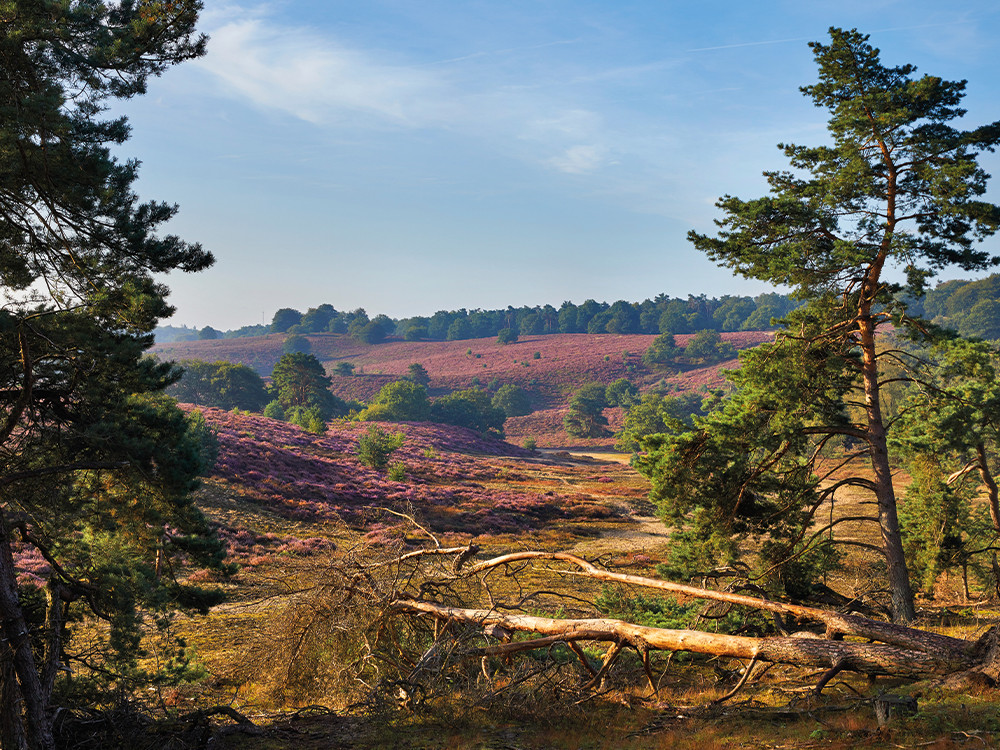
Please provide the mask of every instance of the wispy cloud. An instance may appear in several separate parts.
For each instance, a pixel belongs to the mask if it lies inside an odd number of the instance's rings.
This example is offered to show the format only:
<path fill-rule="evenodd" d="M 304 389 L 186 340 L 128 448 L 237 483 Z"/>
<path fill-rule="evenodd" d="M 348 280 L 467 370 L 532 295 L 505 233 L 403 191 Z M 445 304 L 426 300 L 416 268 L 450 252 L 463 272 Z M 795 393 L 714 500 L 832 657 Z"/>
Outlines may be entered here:
<path fill-rule="evenodd" d="M 607 163 L 606 150 L 602 147 L 594 144 L 582 145 L 568 147 L 563 154 L 547 159 L 548 163 L 559 171 L 572 174 L 584 174 L 595 170 Z"/>
<path fill-rule="evenodd" d="M 556 40 L 548 43 L 496 49 L 430 63 L 390 60 L 390 53 L 353 46 L 314 29 L 277 24 L 265 5 L 251 9 L 229 6 L 215 11 L 208 19 L 211 42 L 208 55 L 199 62 L 229 96 L 324 127 L 392 127 L 436 129 L 458 132 L 491 144 L 496 149 L 531 159 L 548 169 L 577 174 L 592 172 L 608 163 L 609 137 L 599 116 L 571 98 L 557 102 L 533 89 L 531 74 L 505 65 L 500 73 L 486 66 L 463 67 L 463 61 L 506 55 L 548 47 L 574 44 L 575 40 Z"/>
<path fill-rule="evenodd" d="M 447 84 L 442 78 L 425 70 L 383 63 L 365 52 L 340 45 L 307 29 L 277 26 L 260 17 L 241 18 L 226 20 L 211 30 L 210 52 L 199 64 L 219 79 L 229 93 L 249 100 L 259 107 L 282 111 L 309 122 L 326 123 L 360 115 L 374 116 L 390 122 L 420 126 L 449 116 Z"/>

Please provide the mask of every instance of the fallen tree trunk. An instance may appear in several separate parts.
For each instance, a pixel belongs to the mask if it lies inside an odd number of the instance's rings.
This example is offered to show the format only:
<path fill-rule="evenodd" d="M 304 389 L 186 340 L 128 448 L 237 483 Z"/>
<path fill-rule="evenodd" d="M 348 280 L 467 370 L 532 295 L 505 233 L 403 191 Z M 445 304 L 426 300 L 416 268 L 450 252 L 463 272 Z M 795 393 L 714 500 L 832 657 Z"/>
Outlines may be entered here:
<path fill-rule="evenodd" d="M 826 625 L 828 639 L 839 635 L 851 635 L 932 655 L 945 662 L 966 663 L 975 646 L 973 642 L 850 614 L 843 614 L 817 608 L 774 601 L 745 595 L 713 590 L 662 580 L 604 570 L 571 553 L 528 551 L 499 556 L 479 563 L 467 569 L 466 575 L 474 575 L 502 566 L 524 561 L 545 560 L 567 562 L 579 568 L 579 572 L 565 571 L 597 580 L 627 584 L 684 595 L 689 597 L 723 602 L 781 614 L 785 614 Z"/>
<path fill-rule="evenodd" d="M 812 667 L 837 668 L 873 675 L 890 675 L 913 678 L 953 673 L 959 665 L 941 660 L 929 654 L 914 652 L 882 644 L 856 643 L 815 638 L 777 637 L 754 638 L 686 630 L 673 630 L 637 625 L 614 619 L 561 619 L 452 607 L 418 600 L 398 600 L 391 605 L 395 612 L 429 615 L 443 621 L 470 624 L 485 628 L 498 627 L 508 631 L 531 632 L 549 637 L 507 644 L 496 648 L 474 649 L 467 652 L 469 656 L 500 655 L 549 647 L 557 642 L 598 641 L 630 646 L 640 651 L 653 650 L 683 651 Z"/>
<path fill-rule="evenodd" d="M 560 619 L 489 609 L 450 606 L 418 597 L 399 595 L 390 604 L 391 613 L 433 618 L 444 623 L 460 623 L 477 626 L 505 641 L 464 652 L 468 657 L 496 656 L 551 647 L 561 641 L 575 647 L 580 640 L 613 643 L 608 659 L 613 659 L 622 647 L 631 647 L 643 654 L 653 650 L 681 651 L 825 669 L 828 676 L 821 680 L 818 689 L 837 672 L 845 670 L 871 675 L 886 675 L 914 679 L 976 673 L 995 683 L 1000 677 L 1000 628 L 993 628 L 977 641 L 969 641 L 855 615 L 835 612 L 605 570 L 573 554 L 530 551 L 509 554 L 482 561 L 456 572 L 448 571 L 438 582 L 485 575 L 498 568 L 541 561 L 572 564 L 573 570 L 558 569 L 559 575 L 578 575 L 596 580 L 621 583 L 774 612 L 825 624 L 827 637 L 751 637 L 643 626 L 608 618 Z M 525 641 L 508 642 L 512 632 L 533 633 L 541 637 Z M 869 641 L 838 640 L 839 635 Z"/>

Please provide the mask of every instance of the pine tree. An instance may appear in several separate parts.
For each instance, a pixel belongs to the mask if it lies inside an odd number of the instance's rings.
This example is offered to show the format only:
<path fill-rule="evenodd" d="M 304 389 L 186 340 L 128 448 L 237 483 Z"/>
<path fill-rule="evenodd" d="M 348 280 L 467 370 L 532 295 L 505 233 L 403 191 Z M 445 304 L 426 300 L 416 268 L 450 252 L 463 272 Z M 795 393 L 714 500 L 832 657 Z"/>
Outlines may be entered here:
<path fill-rule="evenodd" d="M 143 94 L 148 77 L 204 52 L 205 39 L 193 29 L 201 4 L 194 0 L 126 0 L 119 2 L 44 0 L 10 0 L 0 11 L 0 164 L 0 283 L 7 303 L 0 315 L 0 619 L 4 633 L 0 649 L 0 744 L 8 749 L 53 747 L 51 696 L 66 645 L 64 617 L 72 606 L 109 621 L 111 638 L 104 664 L 121 678 L 140 675 L 134 661 L 139 632 L 138 609 L 177 603 L 203 605 L 207 602 L 172 581 L 165 561 L 180 550 L 218 565 L 221 548 L 187 495 L 205 464 L 204 431 L 158 392 L 179 376 L 173 367 L 144 358 L 156 321 L 172 312 L 154 275 L 173 270 L 198 271 L 213 263 L 202 247 L 156 231 L 177 209 L 169 204 L 140 202 L 132 189 L 139 163 L 114 159 L 110 150 L 126 141 L 130 129 L 124 118 L 101 118 L 110 101 Z M 18 589 L 14 546 L 38 551 L 48 561 L 44 625 L 32 620 L 27 592 Z"/>
<path fill-rule="evenodd" d="M 906 329 L 911 323 L 895 295 L 902 290 L 919 297 L 932 274 L 948 264 L 975 271 L 997 263 L 976 244 L 1000 227 L 1000 208 L 982 200 L 988 176 L 978 165 L 976 155 L 1000 142 L 1000 122 L 964 132 L 947 124 L 965 113 L 960 104 L 966 84 L 930 76 L 914 77 L 914 66 L 886 67 L 864 34 L 832 28 L 830 44 L 811 43 L 819 71 L 819 81 L 801 91 L 829 113 L 830 144 L 816 147 L 780 145 L 793 169 L 765 173 L 770 186 L 769 196 L 747 201 L 726 195 L 717 203 L 723 214 L 716 237 L 691 232 L 689 238 L 710 258 L 744 276 L 789 286 L 811 304 L 778 339 L 786 366 L 814 366 L 854 380 L 842 384 L 838 399 L 856 399 L 861 405 L 862 419 L 850 423 L 839 417 L 835 424 L 802 422 L 801 429 L 853 437 L 864 445 L 872 474 L 870 485 L 876 500 L 894 619 L 906 623 L 914 618 L 913 599 L 900 536 L 880 389 L 877 329 L 888 321 Z M 906 276 L 903 283 L 890 282 L 886 275 L 893 267 Z M 784 415 L 801 408 L 782 395 Z M 763 354 L 742 366 L 766 366 Z M 777 411 L 774 422 L 787 426 Z M 789 350 L 797 340 L 798 354 Z"/>

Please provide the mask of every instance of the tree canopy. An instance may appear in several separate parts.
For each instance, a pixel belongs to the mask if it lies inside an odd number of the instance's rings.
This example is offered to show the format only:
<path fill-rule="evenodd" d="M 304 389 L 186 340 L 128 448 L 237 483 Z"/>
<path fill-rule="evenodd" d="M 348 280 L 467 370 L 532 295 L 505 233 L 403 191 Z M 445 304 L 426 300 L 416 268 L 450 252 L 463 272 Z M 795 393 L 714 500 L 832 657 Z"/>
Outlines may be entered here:
<path fill-rule="evenodd" d="M 167 389 L 168 394 L 182 402 L 228 409 L 238 408 L 251 411 L 260 411 L 270 399 L 263 380 L 253 369 L 245 365 L 225 361 L 207 362 L 196 360 L 188 360 L 178 363 L 183 369 L 182 378 Z"/>
<path fill-rule="evenodd" d="M 886 67 L 864 34 L 832 28 L 829 43 L 811 43 L 819 71 L 818 82 L 801 90 L 828 114 L 828 146 L 779 145 L 793 168 L 765 173 L 771 192 L 751 201 L 725 195 L 717 204 L 723 213 L 716 236 L 690 232 L 692 242 L 714 260 L 744 276 L 789 286 L 809 304 L 792 316 L 776 342 L 744 356 L 741 372 L 732 378 L 742 390 L 715 415 L 695 420 L 695 430 L 654 442 L 647 467 L 667 508 L 687 508 L 686 513 L 715 514 L 747 528 L 758 508 L 765 514 L 781 509 L 781 523 L 806 522 L 819 497 L 811 455 L 833 435 L 848 436 L 863 445 L 870 478 L 856 480 L 874 493 L 895 620 L 908 622 L 914 618 L 913 599 L 899 527 L 882 403 L 877 329 L 888 321 L 916 336 L 923 330 L 906 312 L 901 292 L 919 297 L 932 275 L 948 264 L 975 271 L 997 262 L 976 243 L 1000 227 L 1000 208 L 982 200 L 988 176 L 977 163 L 977 154 L 1000 142 L 1000 122 L 963 132 L 948 124 L 965 113 L 959 106 L 966 84 L 930 76 L 914 77 L 914 66 Z M 774 536 L 786 536 L 785 552 L 802 561 L 801 538 L 788 527 Z M 906 281 L 887 281 L 888 268 L 899 269 Z M 667 455 L 680 467 L 690 464 L 691 471 L 669 469 Z M 701 481 L 715 475 L 714 487 Z"/>
<path fill-rule="evenodd" d="M 279 404 L 286 413 L 295 406 L 307 409 L 315 408 L 319 410 L 319 418 L 323 420 L 346 413 L 346 404 L 329 390 L 332 381 L 314 355 L 300 352 L 285 353 L 276 364 L 272 373 L 272 380 Z"/>
<path fill-rule="evenodd" d="M 504 433 L 504 423 L 507 417 L 503 410 L 493 405 L 491 398 L 487 392 L 477 387 L 453 392 L 436 399 L 431 404 L 430 419 L 435 422 L 460 426 L 475 430 L 484 434 L 491 434 L 502 437 Z"/>
<path fill-rule="evenodd" d="M 492 405 L 502 410 L 507 417 L 523 416 L 531 413 L 531 400 L 529 394 L 517 385 L 508 383 L 503 385 L 498 388 L 492 399 Z"/>
<path fill-rule="evenodd" d="M 133 188 L 139 163 L 111 155 L 129 137 L 125 117 L 101 117 L 112 101 L 143 94 L 148 77 L 204 52 L 205 39 L 194 31 L 200 2 L 44 2 L 14 0 L 1 13 L 0 147 L 4 167 L 0 174 L 0 279 L 6 303 L 0 317 L 0 394 L 0 678 L 0 745 L 11 748 L 53 748 L 51 704 L 59 671 L 72 647 L 66 641 L 64 614 L 85 612 L 108 622 L 107 636 L 87 657 L 99 670 L 73 666 L 76 683 L 125 691 L 142 672 L 136 661 L 143 612 L 184 603 L 202 606 L 210 600 L 177 583 L 164 565 L 173 557 L 219 565 L 221 548 L 187 494 L 210 454 L 203 449 L 209 436 L 158 392 L 180 375 L 173 366 L 143 357 L 157 320 L 170 314 L 165 288 L 154 276 L 172 270 L 199 271 L 214 262 L 208 251 L 157 230 L 176 213 L 175 205 L 140 201 Z M 44 627 L 29 627 L 14 565 L 14 549 L 38 551 L 50 564 L 42 584 L 49 594 Z"/>
<path fill-rule="evenodd" d="M 359 415 L 362 421 L 426 421 L 430 416 L 430 403 L 425 386 L 406 380 L 400 380 L 385 385 L 365 409 Z"/>
<path fill-rule="evenodd" d="M 568 434 L 578 437 L 600 437 L 608 434 L 607 429 L 608 421 L 603 412 L 608 405 L 606 398 L 605 386 L 599 383 L 589 383 L 582 386 L 570 399 L 569 410 L 564 419 L 564 426 Z"/>

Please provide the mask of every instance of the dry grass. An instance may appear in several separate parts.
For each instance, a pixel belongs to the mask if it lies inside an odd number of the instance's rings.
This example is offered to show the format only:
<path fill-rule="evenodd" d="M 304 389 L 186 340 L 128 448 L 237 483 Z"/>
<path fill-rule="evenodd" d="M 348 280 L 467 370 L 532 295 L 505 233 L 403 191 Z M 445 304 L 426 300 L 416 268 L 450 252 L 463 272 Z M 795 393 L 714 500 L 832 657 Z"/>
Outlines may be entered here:
<path fill-rule="evenodd" d="M 912 747 L 928 741 L 927 747 L 996 747 L 995 692 L 962 696 L 929 685 L 905 686 L 853 678 L 829 686 L 820 702 L 806 697 L 817 675 L 780 667 L 753 681 L 730 708 L 697 712 L 684 707 L 702 707 L 731 690 L 741 664 L 727 660 L 663 658 L 655 665 L 661 690 L 651 696 L 636 658 L 622 659 L 606 692 L 592 695 L 572 691 L 581 681 L 579 665 L 569 662 L 541 688 L 514 691 L 506 702 L 475 702 L 496 687 L 469 682 L 461 689 L 480 698 L 463 704 L 430 701 L 417 713 L 399 707 L 387 692 L 379 705 L 360 701 L 365 690 L 339 682 L 344 651 L 331 640 L 325 649 L 321 631 L 310 631 L 313 665 L 299 676 L 299 688 L 281 682 L 289 664 L 289 634 L 312 605 L 291 607 L 297 596 L 300 605 L 346 551 L 361 543 L 362 530 L 326 522 L 292 520 L 246 499 L 231 486 L 208 482 L 199 503 L 220 524 L 283 537 L 332 539 L 338 549 L 307 555 L 269 553 L 237 575 L 230 602 L 207 616 L 178 623 L 211 674 L 205 682 L 177 690 L 166 697 L 177 711 L 212 702 L 230 704 L 269 727 L 263 736 L 234 735 L 223 746 L 260 750 L 275 748 L 510 748 L 669 748 Z M 557 492 L 620 508 L 626 516 L 608 519 L 573 519 L 525 534 L 495 534 L 475 539 L 489 556 L 522 549 L 569 549 L 640 574 L 651 574 L 669 544 L 669 537 L 650 514 L 644 480 L 620 462 L 557 456 L 541 459 L 504 459 L 502 471 L 480 481 L 486 491 Z M 599 594 L 597 584 L 533 568 L 516 578 L 497 575 L 490 582 L 493 597 L 525 591 L 567 591 L 584 600 Z M 955 599 L 951 608 L 925 608 L 929 628 L 954 635 L 973 636 L 998 617 L 993 607 L 970 607 Z M 912 691 L 920 699 L 920 713 L 887 730 L 878 730 L 870 706 L 857 698 L 883 689 Z M 851 553 L 847 570 L 830 581 L 840 591 L 863 591 L 872 584 L 873 559 L 863 554 Z M 580 604 L 549 593 L 532 600 L 529 609 L 567 612 Z M 862 494 L 839 492 L 833 513 L 854 514 L 867 509 Z M 316 701 L 336 710 L 334 715 L 281 718 L 281 714 Z M 414 548 L 428 538 L 416 529 L 400 542 Z M 438 535 L 443 544 L 468 542 L 469 536 Z M 309 689 L 302 688 L 310 674 L 319 675 Z M 468 590 L 470 602 L 485 592 Z M 858 535 L 872 533 L 858 525 Z"/>

